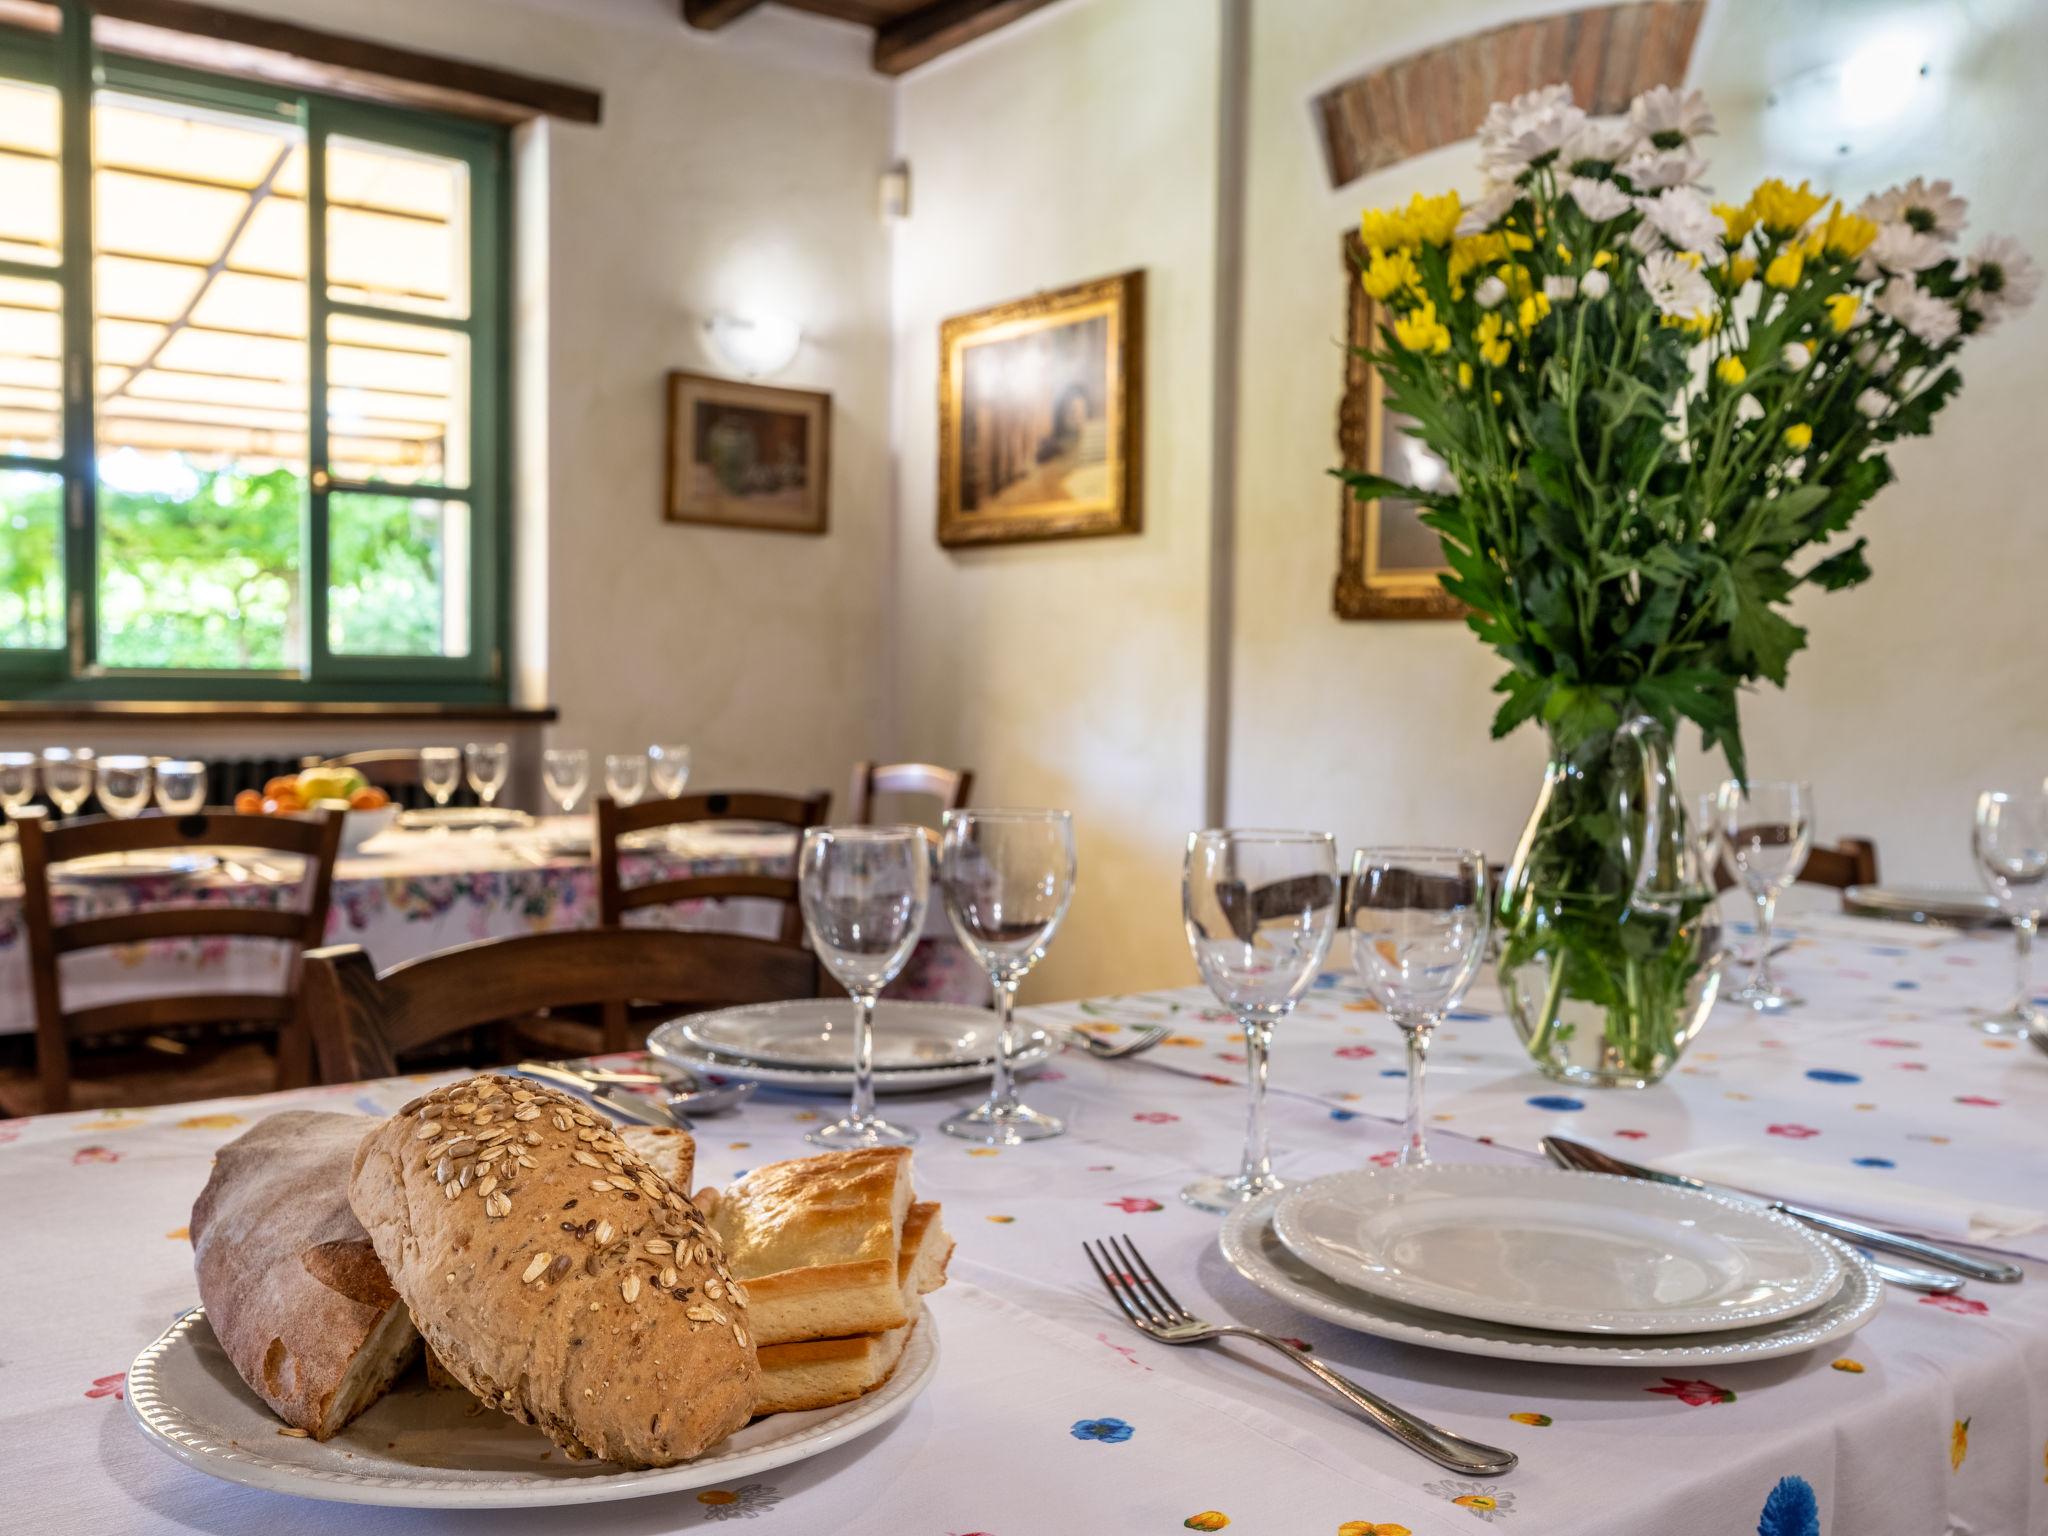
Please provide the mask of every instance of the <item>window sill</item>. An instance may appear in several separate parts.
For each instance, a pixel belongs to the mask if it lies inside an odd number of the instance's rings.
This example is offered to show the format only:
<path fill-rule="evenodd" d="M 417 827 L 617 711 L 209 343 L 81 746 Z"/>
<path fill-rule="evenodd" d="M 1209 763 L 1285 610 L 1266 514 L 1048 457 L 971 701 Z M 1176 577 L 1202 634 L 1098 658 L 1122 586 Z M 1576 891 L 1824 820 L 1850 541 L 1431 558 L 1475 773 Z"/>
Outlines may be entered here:
<path fill-rule="evenodd" d="M 301 701 L 251 702 L 131 701 L 78 700 L 74 701 L 0 701 L 0 725 L 37 723 L 56 724 L 137 723 L 193 720 L 223 724 L 252 724 L 339 720 L 370 723 L 441 722 L 475 721 L 515 724 L 547 724 L 559 719 L 555 706 L 521 707 L 508 705 L 424 703 L 389 704 Z"/>

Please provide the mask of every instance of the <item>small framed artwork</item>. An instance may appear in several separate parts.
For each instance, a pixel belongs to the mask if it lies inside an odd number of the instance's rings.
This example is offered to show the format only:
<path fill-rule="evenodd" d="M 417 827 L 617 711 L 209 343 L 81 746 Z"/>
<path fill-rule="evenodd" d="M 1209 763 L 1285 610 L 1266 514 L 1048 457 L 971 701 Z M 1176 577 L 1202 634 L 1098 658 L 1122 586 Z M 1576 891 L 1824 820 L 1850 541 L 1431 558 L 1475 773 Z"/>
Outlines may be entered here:
<path fill-rule="evenodd" d="M 1461 619 L 1467 609 L 1443 590 L 1438 577 L 1447 570 L 1439 535 L 1419 520 L 1424 509 L 1413 502 L 1388 498 L 1363 503 L 1342 489 L 1340 558 L 1334 596 L 1336 614 L 1343 619 Z M 1385 405 L 1382 378 L 1356 350 L 1376 343 L 1377 308 L 1357 277 L 1365 256 L 1355 231 L 1344 237 L 1343 260 L 1348 295 L 1344 391 L 1337 424 L 1341 462 L 1348 469 L 1381 474 L 1415 487 L 1454 486 L 1451 469 L 1421 441 L 1404 431 L 1413 421 Z"/>
<path fill-rule="evenodd" d="M 828 527 L 830 396 L 825 393 L 759 385 L 677 370 L 669 374 L 665 516 L 668 521 L 822 535 Z"/>
<path fill-rule="evenodd" d="M 940 328 L 938 541 L 950 547 L 1139 532 L 1141 523 L 1143 272 L 1135 271 L 949 319 Z"/>

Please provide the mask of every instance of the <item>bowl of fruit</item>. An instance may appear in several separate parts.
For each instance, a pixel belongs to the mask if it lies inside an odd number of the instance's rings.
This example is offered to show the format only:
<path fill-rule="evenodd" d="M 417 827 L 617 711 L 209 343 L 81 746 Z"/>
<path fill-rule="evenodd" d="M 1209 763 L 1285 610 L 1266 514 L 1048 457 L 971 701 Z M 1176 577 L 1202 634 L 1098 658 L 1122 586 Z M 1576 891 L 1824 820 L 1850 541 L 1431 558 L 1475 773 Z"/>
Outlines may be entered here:
<path fill-rule="evenodd" d="M 261 791 L 244 790 L 235 797 L 235 809 L 242 814 L 288 815 L 317 810 L 345 811 L 340 851 L 344 855 L 357 854 L 368 840 L 392 825 L 399 811 L 385 791 L 370 784 L 364 776 L 353 768 L 323 765 L 268 780 Z"/>

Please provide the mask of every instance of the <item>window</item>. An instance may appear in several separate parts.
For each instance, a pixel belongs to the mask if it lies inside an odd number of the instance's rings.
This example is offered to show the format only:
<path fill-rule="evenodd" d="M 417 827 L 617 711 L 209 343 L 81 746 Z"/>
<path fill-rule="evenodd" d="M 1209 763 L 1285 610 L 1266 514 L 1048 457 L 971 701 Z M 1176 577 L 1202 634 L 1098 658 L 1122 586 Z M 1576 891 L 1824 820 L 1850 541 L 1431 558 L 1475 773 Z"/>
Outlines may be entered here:
<path fill-rule="evenodd" d="M 93 53 L 74 33 L 55 39 L 0 35 L 0 693 L 42 696 L 502 700 L 505 543 L 502 457 L 505 134 L 488 125 L 264 88 Z"/>

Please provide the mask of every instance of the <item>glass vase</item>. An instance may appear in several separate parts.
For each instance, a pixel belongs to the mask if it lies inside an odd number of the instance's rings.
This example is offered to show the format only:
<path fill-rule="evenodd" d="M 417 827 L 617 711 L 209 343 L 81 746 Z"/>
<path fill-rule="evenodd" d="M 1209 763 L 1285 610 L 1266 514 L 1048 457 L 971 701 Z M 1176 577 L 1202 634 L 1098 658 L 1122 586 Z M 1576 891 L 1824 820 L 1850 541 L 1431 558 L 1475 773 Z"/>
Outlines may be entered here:
<path fill-rule="evenodd" d="M 1634 714 L 1617 729 L 1566 745 L 1553 733 L 1551 755 L 1536 802 L 1501 888 L 1499 977 L 1508 1011 L 1532 1060 L 1547 1077 L 1579 1087 L 1644 1087 L 1669 1073 L 1706 1020 L 1718 991 L 1722 960 L 1719 913 L 1676 785 L 1668 737 L 1656 720 Z"/>

